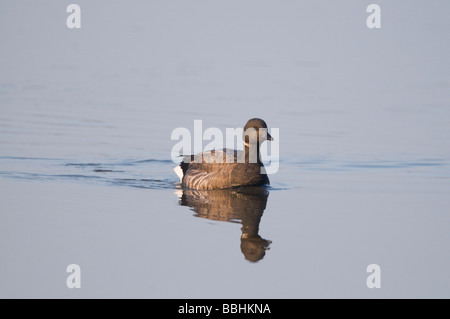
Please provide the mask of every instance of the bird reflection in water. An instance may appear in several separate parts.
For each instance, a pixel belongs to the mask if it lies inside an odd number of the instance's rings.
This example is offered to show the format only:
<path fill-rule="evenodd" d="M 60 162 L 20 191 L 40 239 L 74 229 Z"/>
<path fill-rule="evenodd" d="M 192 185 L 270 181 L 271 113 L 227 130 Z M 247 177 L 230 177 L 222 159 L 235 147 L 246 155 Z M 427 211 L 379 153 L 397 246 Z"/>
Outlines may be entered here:
<path fill-rule="evenodd" d="M 240 248 L 246 259 L 251 262 L 256 262 L 262 259 L 269 248 L 271 241 L 264 239 L 258 234 L 260 221 L 266 206 L 269 193 L 266 187 L 245 187 L 232 189 L 216 190 L 201 190 L 181 189 L 182 193 L 179 204 L 183 206 L 189 206 L 196 212 L 195 216 L 217 221 L 224 221 L 238 223 L 239 221 L 242 225 L 241 231 L 242 231 Z"/>

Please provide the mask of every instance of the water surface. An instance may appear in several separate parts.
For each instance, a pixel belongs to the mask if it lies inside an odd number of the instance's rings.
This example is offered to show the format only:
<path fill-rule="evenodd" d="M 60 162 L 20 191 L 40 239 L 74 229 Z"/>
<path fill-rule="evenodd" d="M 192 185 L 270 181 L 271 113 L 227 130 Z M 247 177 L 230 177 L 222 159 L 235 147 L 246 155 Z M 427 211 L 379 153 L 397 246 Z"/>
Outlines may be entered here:
<path fill-rule="evenodd" d="M 66 8 L 47 1 L 0 4 L 0 238 L 0 297 L 283 298 L 328 297 L 386 298 L 449 297 L 450 187 L 450 74 L 448 30 L 450 6 L 444 1 L 411 1 L 381 2 L 383 23 L 381 30 L 370 30 L 364 25 L 367 14 L 359 1 L 322 4 L 288 1 L 280 5 L 267 1 L 243 3 L 234 1 L 214 5 L 201 1 L 166 3 L 139 3 L 131 7 L 117 2 L 81 2 L 83 21 L 79 31 L 65 28 Z M 270 176 L 270 187 L 203 192 L 182 189 L 173 170 L 171 132 L 178 127 L 193 129 L 194 120 L 201 119 L 204 127 L 242 127 L 251 116 L 265 119 L 270 128 L 280 128 L 280 171 Z M 81 265 L 82 289 L 66 288 L 66 266 L 73 263 Z M 366 266 L 376 263 L 382 268 L 381 289 L 368 289 Z"/>

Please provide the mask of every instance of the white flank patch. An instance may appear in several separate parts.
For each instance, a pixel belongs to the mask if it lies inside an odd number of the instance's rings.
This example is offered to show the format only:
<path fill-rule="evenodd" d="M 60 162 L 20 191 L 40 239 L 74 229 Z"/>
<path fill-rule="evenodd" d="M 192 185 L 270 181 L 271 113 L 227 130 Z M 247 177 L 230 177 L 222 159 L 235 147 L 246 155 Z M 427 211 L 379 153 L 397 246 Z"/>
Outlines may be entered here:
<path fill-rule="evenodd" d="M 184 175 L 182 170 L 180 166 L 176 166 L 174 169 L 174 171 L 180 179 L 180 181 L 181 183 Z"/>

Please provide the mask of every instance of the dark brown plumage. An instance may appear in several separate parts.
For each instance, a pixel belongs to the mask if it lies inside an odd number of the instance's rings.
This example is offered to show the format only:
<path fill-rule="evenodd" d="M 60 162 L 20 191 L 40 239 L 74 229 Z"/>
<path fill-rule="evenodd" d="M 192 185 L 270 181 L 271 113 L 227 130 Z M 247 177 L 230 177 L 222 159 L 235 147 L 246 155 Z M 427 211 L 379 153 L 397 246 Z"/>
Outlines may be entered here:
<path fill-rule="evenodd" d="M 181 168 L 180 178 L 183 185 L 189 188 L 202 190 L 222 189 L 243 186 L 254 186 L 258 185 L 269 184 L 269 179 L 265 173 L 264 166 L 260 159 L 259 149 L 262 142 L 273 139 L 267 131 L 267 125 L 262 119 L 254 118 L 249 120 L 244 128 L 244 151 L 240 151 L 227 149 L 205 152 L 195 155 L 185 156 L 178 169 Z"/>

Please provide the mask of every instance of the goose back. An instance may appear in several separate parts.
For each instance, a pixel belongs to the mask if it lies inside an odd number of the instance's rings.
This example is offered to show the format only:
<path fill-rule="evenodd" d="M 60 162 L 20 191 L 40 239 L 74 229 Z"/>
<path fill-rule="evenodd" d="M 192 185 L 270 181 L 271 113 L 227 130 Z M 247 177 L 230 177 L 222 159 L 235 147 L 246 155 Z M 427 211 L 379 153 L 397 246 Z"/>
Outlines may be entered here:
<path fill-rule="evenodd" d="M 180 165 L 183 172 L 182 182 L 186 187 L 194 189 L 205 190 L 222 189 L 240 186 L 251 186 L 269 184 L 269 180 L 266 174 L 261 173 L 261 168 L 263 168 L 263 164 L 259 162 L 255 163 L 246 163 L 242 161 L 244 155 L 243 151 L 225 149 L 218 150 L 200 153 L 200 154 L 184 157 L 183 161 Z"/>

